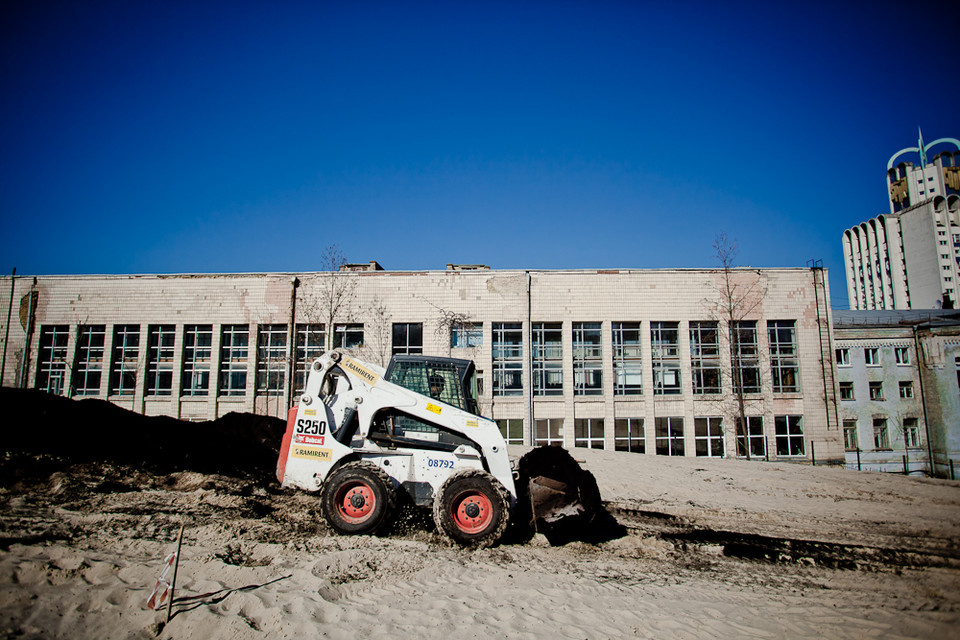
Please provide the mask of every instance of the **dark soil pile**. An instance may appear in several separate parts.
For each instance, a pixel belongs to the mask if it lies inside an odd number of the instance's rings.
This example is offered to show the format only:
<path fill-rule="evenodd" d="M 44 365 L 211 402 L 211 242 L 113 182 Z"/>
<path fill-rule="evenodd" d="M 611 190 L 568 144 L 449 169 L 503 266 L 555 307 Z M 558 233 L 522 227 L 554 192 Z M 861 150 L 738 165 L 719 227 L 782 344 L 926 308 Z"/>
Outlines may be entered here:
<path fill-rule="evenodd" d="M 74 462 L 109 462 L 140 467 L 162 473 L 192 471 L 261 480 L 273 479 L 285 424 L 281 419 L 250 414 L 230 413 L 214 421 L 187 422 L 168 417 L 147 417 L 98 399 L 72 400 L 40 391 L 2 388 L 0 392 L 0 410 L 3 416 L 0 432 L 0 449 L 8 463 L 14 459 L 28 458 L 55 466 L 58 460 Z M 9 481 L 13 465 L 7 464 L 4 481 Z"/>

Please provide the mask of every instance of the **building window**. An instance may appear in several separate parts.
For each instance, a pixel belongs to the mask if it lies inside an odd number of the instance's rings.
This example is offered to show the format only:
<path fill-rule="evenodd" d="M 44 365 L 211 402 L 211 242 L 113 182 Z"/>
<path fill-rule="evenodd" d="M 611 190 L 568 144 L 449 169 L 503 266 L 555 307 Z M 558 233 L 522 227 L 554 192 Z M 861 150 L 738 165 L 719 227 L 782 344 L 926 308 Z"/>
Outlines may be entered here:
<path fill-rule="evenodd" d="M 295 356 L 295 372 L 294 383 L 295 393 L 302 394 L 305 390 L 306 381 L 313 362 L 324 353 L 326 339 L 325 324 L 296 324 Z"/>
<path fill-rule="evenodd" d="M 899 394 L 900 398 L 908 399 L 914 397 L 912 381 L 899 381 Z"/>
<path fill-rule="evenodd" d="M 690 323 L 690 348 L 691 354 L 692 388 L 694 394 L 700 395 L 721 394 L 721 373 L 719 355 L 720 351 L 718 322 L 708 322 L 696 321 Z"/>
<path fill-rule="evenodd" d="M 523 419 L 497 419 L 497 423 L 500 429 L 502 435 L 507 444 L 523 445 Z"/>
<path fill-rule="evenodd" d="M 582 322 L 573 324 L 574 391 L 574 395 L 602 395 L 603 391 L 602 378 L 602 363 L 601 322 Z"/>
<path fill-rule="evenodd" d="M 874 449 L 889 449 L 889 441 L 887 419 L 885 418 L 873 418 L 874 444 Z"/>
<path fill-rule="evenodd" d="M 604 420 L 601 418 L 583 418 L 579 419 L 575 419 L 575 446 L 580 447 L 598 449 L 604 449 Z"/>
<path fill-rule="evenodd" d="M 364 342 L 364 331 L 362 323 L 343 323 L 334 325 L 333 347 L 347 349 L 363 347 Z"/>
<path fill-rule="evenodd" d="M 857 421 L 854 419 L 843 420 L 844 440 L 845 450 L 858 450 Z"/>
<path fill-rule="evenodd" d="M 148 328 L 147 370 L 145 396 L 168 396 L 172 394 L 172 389 L 175 336 L 175 325 L 153 325 Z"/>
<path fill-rule="evenodd" d="M 919 448 L 921 445 L 920 433 L 917 418 L 903 418 L 903 427 L 905 446 L 909 448 Z"/>
<path fill-rule="evenodd" d="M 722 418 L 718 417 L 695 417 L 695 446 L 696 456 L 701 457 L 724 457 L 724 439 Z"/>
<path fill-rule="evenodd" d="M 100 384 L 103 365 L 105 329 L 104 325 L 78 326 L 78 337 L 72 383 L 75 395 L 98 395 L 100 390 Z"/>
<path fill-rule="evenodd" d="M 749 443 L 751 457 L 766 457 L 766 440 L 763 429 L 763 418 L 760 416 L 746 416 L 747 426 L 746 433 Z M 738 431 L 737 438 L 737 455 L 741 457 L 746 457 L 746 451 L 744 443 L 743 428 Z M 742 426 L 742 421 L 738 419 L 736 422 Z"/>
<path fill-rule="evenodd" d="M 615 421 L 615 450 L 639 453 L 645 453 L 645 443 L 644 422 L 642 418 L 617 418 Z"/>
<path fill-rule="evenodd" d="M 208 396 L 209 391 L 211 365 L 212 361 L 212 325 L 185 325 L 184 332 L 183 359 L 181 377 L 181 396 L 198 397 Z"/>
<path fill-rule="evenodd" d="M 683 420 L 683 417 L 656 417 L 655 425 L 656 454 L 668 456 L 684 456 Z"/>
<path fill-rule="evenodd" d="M 523 332 L 521 323 L 492 323 L 493 396 L 519 396 L 523 394 L 522 374 L 523 362 Z"/>
<path fill-rule="evenodd" d="M 731 343 L 734 385 L 736 389 L 742 389 L 743 393 L 752 394 L 761 392 L 758 337 L 756 320 L 735 322 L 731 334 Z"/>
<path fill-rule="evenodd" d="M 773 386 L 774 393 L 795 393 L 800 391 L 799 386 L 798 363 L 795 324 L 794 320 L 779 320 L 767 322 Z"/>
<path fill-rule="evenodd" d="M 869 381 L 869 387 L 870 399 L 876 401 L 880 401 L 884 400 L 883 392 L 882 381 Z"/>
<path fill-rule="evenodd" d="M 221 335 L 219 381 L 219 394 L 225 396 L 242 396 L 246 393 L 249 327 L 245 325 L 223 325 Z"/>
<path fill-rule="evenodd" d="M 789 415 L 787 416 L 775 416 L 775 426 L 777 453 L 778 456 L 804 456 L 804 437 L 802 423 L 802 416 Z"/>
<path fill-rule="evenodd" d="M 678 337 L 679 327 L 677 322 L 651 322 L 651 352 L 653 367 L 654 395 L 678 395 L 682 393 Z"/>
<path fill-rule="evenodd" d="M 642 370 L 640 322 L 613 322 L 612 327 L 613 363 L 615 381 L 614 390 L 614 395 L 637 395 L 642 394 Z"/>
<path fill-rule="evenodd" d="M 865 361 L 867 366 L 880 366 L 881 362 L 880 357 L 880 353 L 879 348 L 865 348 L 864 353 Z"/>
<path fill-rule="evenodd" d="M 111 395 L 133 395 L 136 388 L 138 363 L 140 326 L 135 325 L 114 325 L 113 342 L 109 385 Z"/>
<path fill-rule="evenodd" d="M 451 347 L 456 348 L 463 348 L 480 347 L 483 343 L 483 332 L 482 323 L 472 323 L 470 324 L 461 324 L 453 326 L 451 330 Z"/>
<path fill-rule="evenodd" d="M 836 362 L 837 366 L 850 366 L 850 356 L 848 348 L 840 348 L 835 350 L 835 354 Z"/>
<path fill-rule="evenodd" d="M 910 365 L 909 351 L 909 347 L 895 347 L 895 360 L 897 365 Z"/>
<path fill-rule="evenodd" d="M 392 328 L 392 354 L 423 354 L 423 327 L 422 323 L 393 323 Z"/>
<path fill-rule="evenodd" d="M 555 396 L 563 394 L 563 368 L 562 327 L 561 323 L 533 323 L 532 328 L 532 343 L 534 396 Z"/>
<path fill-rule="evenodd" d="M 839 381 L 839 387 L 840 399 L 843 400 L 851 401 L 855 399 L 854 392 L 854 383 L 847 381 Z"/>
<path fill-rule="evenodd" d="M 541 446 L 545 445 L 552 446 L 561 446 L 563 442 L 562 436 L 563 418 L 552 418 L 550 419 L 538 419 L 535 421 L 536 431 L 536 445 Z"/>
<path fill-rule="evenodd" d="M 38 358 L 38 368 L 36 388 L 51 393 L 58 395 L 62 394 L 65 379 L 66 369 L 67 348 L 69 336 L 69 326 L 65 325 L 41 327 Z"/>
<path fill-rule="evenodd" d="M 257 354 L 256 393 L 271 396 L 281 396 L 284 392 L 285 384 L 287 335 L 288 327 L 283 324 L 271 324 L 258 326 Z"/>

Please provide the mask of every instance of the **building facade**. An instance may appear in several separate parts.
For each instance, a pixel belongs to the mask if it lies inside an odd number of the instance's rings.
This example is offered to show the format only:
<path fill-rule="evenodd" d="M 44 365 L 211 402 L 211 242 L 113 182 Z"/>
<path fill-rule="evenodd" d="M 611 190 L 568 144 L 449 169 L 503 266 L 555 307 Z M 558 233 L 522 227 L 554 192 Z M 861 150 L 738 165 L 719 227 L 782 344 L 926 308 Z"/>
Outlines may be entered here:
<path fill-rule="evenodd" d="M 948 298 L 955 305 L 960 299 L 960 169 L 960 141 L 950 138 L 939 139 L 925 145 L 921 137 L 917 147 L 901 150 L 889 159 L 887 177 L 890 200 L 890 212 L 864 222 L 844 232 L 843 247 L 849 304 L 853 310 L 890 309 L 931 309 L 941 307 Z M 902 155 L 919 154 L 919 167 L 910 162 L 895 163 Z M 928 163 L 926 153 L 937 145 L 954 148 L 940 152 Z"/>
<path fill-rule="evenodd" d="M 2 304 L 16 309 L 4 340 L 4 385 L 33 387 L 68 396 L 102 398 L 140 413 L 200 421 L 238 410 L 282 417 L 304 383 L 305 368 L 326 348 L 338 348 L 380 365 L 394 353 L 418 353 L 469 358 L 478 364 L 482 413 L 497 420 L 509 443 L 595 447 L 661 455 L 737 456 L 750 452 L 751 457 L 843 463 L 844 451 L 837 408 L 827 273 L 816 269 L 498 271 L 478 265 L 449 265 L 446 271 L 400 272 L 373 269 L 303 274 L 8 277 L 0 281 Z M 739 416 L 746 416 L 747 441 L 734 436 Z M 722 296 L 728 278 L 736 299 Z"/>
<path fill-rule="evenodd" d="M 834 330 L 840 411 L 848 468 L 891 472 L 922 473 L 949 477 L 953 472 L 951 462 L 960 463 L 960 311 L 834 311 Z"/>

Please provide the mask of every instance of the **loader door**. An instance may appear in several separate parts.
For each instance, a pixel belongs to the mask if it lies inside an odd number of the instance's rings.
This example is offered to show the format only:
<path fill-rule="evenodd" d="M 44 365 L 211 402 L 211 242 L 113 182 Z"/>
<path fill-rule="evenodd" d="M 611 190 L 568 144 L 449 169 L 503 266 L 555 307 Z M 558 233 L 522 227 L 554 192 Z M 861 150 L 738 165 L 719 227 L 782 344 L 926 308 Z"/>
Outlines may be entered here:
<path fill-rule="evenodd" d="M 400 355 L 392 358 L 385 374 L 386 380 L 422 395 L 430 397 L 478 416 L 477 390 L 475 368 L 473 361 L 450 358 L 410 355 Z"/>

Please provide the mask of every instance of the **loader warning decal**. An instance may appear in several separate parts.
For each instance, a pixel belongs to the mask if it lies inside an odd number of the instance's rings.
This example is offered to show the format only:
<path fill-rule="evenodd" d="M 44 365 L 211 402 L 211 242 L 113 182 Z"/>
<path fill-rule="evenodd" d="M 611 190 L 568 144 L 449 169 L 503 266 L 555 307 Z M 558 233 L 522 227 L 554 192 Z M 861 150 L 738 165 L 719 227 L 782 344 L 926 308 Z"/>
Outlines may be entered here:
<path fill-rule="evenodd" d="M 294 445 L 291 456 L 299 458 L 317 461 L 328 461 L 332 460 L 332 450 L 320 448 L 297 445 Z"/>
<path fill-rule="evenodd" d="M 469 419 L 465 421 L 465 426 L 467 427 L 471 427 L 475 428 L 478 427 L 478 421 Z"/>
<path fill-rule="evenodd" d="M 442 411 L 442 408 L 438 406 L 431 403 L 428 403 L 426 407 L 427 410 L 435 413 L 438 415 L 440 415 Z"/>
<path fill-rule="evenodd" d="M 305 409 L 303 413 L 307 416 L 316 416 L 316 409 Z"/>
<path fill-rule="evenodd" d="M 340 363 L 341 367 L 358 376 L 371 386 L 376 384 L 379 377 L 377 373 L 365 367 L 349 357 L 343 357 Z"/>

